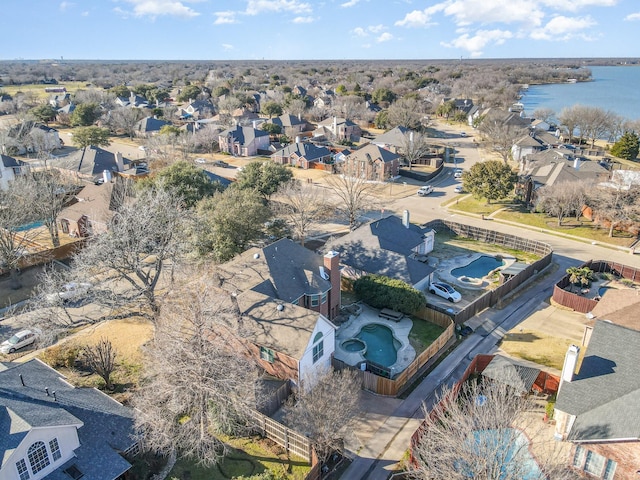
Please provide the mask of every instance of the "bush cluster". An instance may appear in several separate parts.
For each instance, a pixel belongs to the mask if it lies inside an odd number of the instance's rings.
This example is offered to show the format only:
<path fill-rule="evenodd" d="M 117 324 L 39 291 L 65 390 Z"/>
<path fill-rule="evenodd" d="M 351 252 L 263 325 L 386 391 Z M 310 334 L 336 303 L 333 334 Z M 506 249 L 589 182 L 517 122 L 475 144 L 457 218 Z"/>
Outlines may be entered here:
<path fill-rule="evenodd" d="M 378 275 L 367 275 L 360 278 L 354 282 L 354 290 L 358 298 L 371 306 L 375 308 L 389 308 L 407 314 L 413 314 L 426 304 L 424 294 L 403 281 Z"/>

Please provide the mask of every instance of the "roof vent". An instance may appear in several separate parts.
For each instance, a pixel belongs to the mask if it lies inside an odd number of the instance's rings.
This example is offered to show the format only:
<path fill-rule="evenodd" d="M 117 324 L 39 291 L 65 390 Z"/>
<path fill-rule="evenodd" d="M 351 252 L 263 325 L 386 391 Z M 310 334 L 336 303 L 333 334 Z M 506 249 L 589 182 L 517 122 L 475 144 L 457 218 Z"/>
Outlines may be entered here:
<path fill-rule="evenodd" d="M 276 308 L 277 308 L 278 311 L 283 311 L 284 309 L 284 305 L 282 304 L 278 304 Z"/>
<path fill-rule="evenodd" d="M 260 254 L 259 253 L 255 253 L 253 256 L 254 259 L 258 259 L 260 258 Z"/>

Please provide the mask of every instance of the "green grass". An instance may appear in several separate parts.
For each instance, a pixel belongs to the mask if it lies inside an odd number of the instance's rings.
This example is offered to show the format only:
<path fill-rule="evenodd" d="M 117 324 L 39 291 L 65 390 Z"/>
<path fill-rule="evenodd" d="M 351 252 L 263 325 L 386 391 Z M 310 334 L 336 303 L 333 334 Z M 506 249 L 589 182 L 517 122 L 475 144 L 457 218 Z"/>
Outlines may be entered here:
<path fill-rule="evenodd" d="M 416 318 L 412 318 L 413 322 L 413 326 L 410 332 L 409 337 L 410 344 L 415 348 L 417 356 L 425 350 L 443 333 L 445 329 L 435 324 Z"/>
<path fill-rule="evenodd" d="M 489 215 L 501 209 L 511 205 L 513 200 L 511 198 L 495 201 L 488 205 L 486 199 L 477 199 L 471 195 L 459 196 L 454 203 L 449 202 L 445 205 L 453 209 L 468 213 L 480 215 L 480 214 Z"/>
<path fill-rule="evenodd" d="M 489 244 L 469 238 L 461 237 L 447 233 L 439 232 L 435 237 L 435 247 L 431 255 L 435 257 L 441 257 L 450 258 L 459 255 L 465 255 L 471 252 L 475 252 L 491 254 L 508 254 L 513 256 L 518 261 L 528 263 L 532 263 L 541 257 L 527 252 L 509 248 L 495 244 Z"/>
<path fill-rule="evenodd" d="M 501 219 L 548 230 L 553 232 L 573 235 L 587 240 L 594 241 L 622 246 L 628 246 L 635 240 L 634 236 L 626 232 L 614 231 L 614 237 L 607 236 L 609 232 L 607 228 L 600 228 L 593 222 L 583 217 L 577 220 L 573 217 L 564 219 L 562 226 L 558 226 L 557 218 L 549 216 L 543 213 L 531 213 L 522 207 L 513 206 L 507 210 L 502 211 L 495 215 L 495 218 Z"/>
<path fill-rule="evenodd" d="M 81 89 L 97 88 L 99 87 L 87 87 L 87 82 L 62 82 L 56 85 L 35 84 L 15 85 L 5 85 L 0 88 L 0 90 L 12 96 L 19 92 L 26 93 L 30 92 L 34 94 L 39 98 L 47 98 L 51 95 L 55 95 L 60 93 L 49 93 L 45 92 L 45 88 L 65 87 L 67 92 L 72 94 Z"/>
<path fill-rule="evenodd" d="M 270 441 L 257 437 L 249 437 L 245 438 L 224 438 L 231 447 L 231 452 L 220 464 L 210 468 L 203 468 L 191 460 L 182 458 L 177 461 L 167 478 L 176 478 L 182 480 L 228 480 L 240 476 L 251 476 L 270 470 L 283 475 L 287 478 L 293 480 L 301 480 L 310 471 L 310 467 L 304 459 L 288 456 L 282 448 Z"/>

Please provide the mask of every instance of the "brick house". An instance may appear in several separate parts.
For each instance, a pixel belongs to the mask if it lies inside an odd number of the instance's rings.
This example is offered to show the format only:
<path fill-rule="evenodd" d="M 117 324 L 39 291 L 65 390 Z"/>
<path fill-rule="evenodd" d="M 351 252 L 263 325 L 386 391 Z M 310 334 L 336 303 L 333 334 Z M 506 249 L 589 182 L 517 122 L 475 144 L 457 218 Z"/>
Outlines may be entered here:
<path fill-rule="evenodd" d="M 271 159 L 276 163 L 283 165 L 289 165 L 299 167 L 306 169 L 313 168 L 314 164 L 330 164 L 332 161 L 332 152 L 326 147 L 322 146 L 318 146 L 312 143 L 306 142 L 297 142 L 288 145 L 272 154 Z"/>
<path fill-rule="evenodd" d="M 339 255 L 332 251 L 322 257 L 288 239 L 282 239 L 262 248 L 253 248 L 219 267 L 217 274 L 219 287 L 236 298 L 243 329 L 246 333 L 241 339 L 248 347 L 257 363 L 268 373 L 284 380 L 289 379 L 298 384 L 308 378 L 313 378 L 315 372 L 329 367 L 335 344 L 335 325 L 330 321 L 340 313 L 340 282 Z"/>
<path fill-rule="evenodd" d="M 372 181 L 384 182 L 399 175 L 400 161 L 400 155 L 397 154 L 373 144 L 369 143 L 345 156 L 342 162 L 336 164 L 338 172 L 351 177 L 361 178 Z"/>
<path fill-rule="evenodd" d="M 561 382 L 555 407 L 556 437 L 571 442 L 573 446 L 569 463 L 576 470 L 587 473 L 590 478 L 613 479 L 636 478 L 640 465 L 640 378 L 638 374 L 638 357 L 640 350 L 640 331 L 603 321 L 596 321 L 588 343 L 586 353 L 578 370 L 574 375 L 580 349 L 574 346 L 570 347 L 563 369 Z"/>
<path fill-rule="evenodd" d="M 259 150 L 268 150 L 270 138 L 267 132 L 250 127 L 237 125 L 238 126 L 222 131 L 219 135 L 219 143 L 220 151 L 239 156 L 255 156 Z"/>

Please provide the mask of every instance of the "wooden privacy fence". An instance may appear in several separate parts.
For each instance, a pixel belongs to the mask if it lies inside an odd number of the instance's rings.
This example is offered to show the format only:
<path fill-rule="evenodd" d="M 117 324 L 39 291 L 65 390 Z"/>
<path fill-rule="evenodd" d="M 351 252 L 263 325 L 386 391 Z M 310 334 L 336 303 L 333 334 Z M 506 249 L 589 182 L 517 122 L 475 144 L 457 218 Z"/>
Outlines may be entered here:
<path fill-rule="evenodd" d="M 450 307 L 446 308 L 429 304 L 424 314 L 427 319 L 433 322 L 446 316 L 452 319 L 455 324 L 462 324 L 480 312 L 499 303 L 503 298 L 548 266 L 552 260 L 552 249 L 549 244 L 535 240 L 528 239 L 487 229 L 439 219 L 425 224 L 425 228 L 440 231 L 447 230 L 454 234 L 488 243 L 497 244 L 509 248 L 523 251 L 537 255 L 541 258 L 518 273 L 510 277 L 501 285 L 482 295 L 462 309 L 457 311 Z"/>
<path fill-rule="evenodd" d="M 419 355 L 414 360 L 409 366 L 394 379 L 385 378 L 377 375 L 369 371 L 363 371 L 334 358 L 332 359 L 333 367 L 339 370 L 347 368 L 357 371 L 363 389 L 380 395 L 391 396 L 398 396 L 406 386 L 410 385 L 412 379 L 419 374 L 422 367 L 442 349 L 454 334 L 454 325 L 450 318 L 446 318 L 447 326 L 444 332 L 425 350 Z"/>
<path fill-rule="evenodd" d="M 257 426 L 265 436 L 284 448 L 290 453 L 294 454 L 312 464 L 314 457 L 311 444 L 308 438 L 283 425 L 267 416 L 257 411 L 253 411 L 252 414 Z"/>
<path fill-rule="evenodd" d="M 563 277 L 555 284 L 552 298 L 557 304 L 570 308 L 576 312 L 585 313 L 591 312 L 599 302 L 595 299 L 586 297 L 566 289 L 571 285 L 569 273 Z M 640 270 L 623 264 L 604 260 L 591 260 L 580 266 L 587 267 L 596 273 L 610 273 L 619 277 L 634 281 L 640 281 Z"/>
<path fill-rule="evenodd" d="M 291 385 L 290 381 L 285 381 L 278 389 L 273 391 L 269 393 L 268 397 L 262 405 L 260 406 L 259 411 L 265 415 L 270 416 L 274 414 L 282 405 L 289 397 L 291 393 Z"/>

